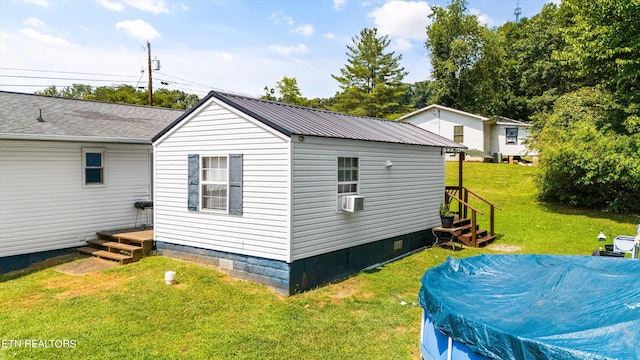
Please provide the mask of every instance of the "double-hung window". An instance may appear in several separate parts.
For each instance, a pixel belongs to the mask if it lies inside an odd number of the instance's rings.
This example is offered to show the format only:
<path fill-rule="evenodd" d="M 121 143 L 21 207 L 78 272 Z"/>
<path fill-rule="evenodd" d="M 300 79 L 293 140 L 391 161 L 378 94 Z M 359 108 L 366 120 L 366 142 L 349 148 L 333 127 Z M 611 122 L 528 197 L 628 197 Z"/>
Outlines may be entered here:
<path fill-rule="evenodd" d="M 455 125 L 453 130 L 454 130 L 453 140 L 454 142 L 462 144 L 464 141 L 464 126 L 459 125 Z"/>
<path fill-rule="evenodd" d="M 189 211 L 200 211 L 200 210 L 225 213 L 233 215 L 243 215 L 243 154 L 232 154 L 221 156 L 201 156 L 197 154 L 188 154 L 188 193 L 187 206 Z"/>
<path fill-rule="evenodd" d="M 104 185 L 105 183 L 105 168 L 104 149 L 97 149 L 83 148 L 82 151 L 83 175 L 83 186 Z"/>
<path fill-rule="evenodd" d="M 227 174 L 228 170 L 228 160 L 226 156 L 202 156 L 202 169 L 201 184 L 202 188 L 201 195 L 201 209 L 212 210 L 226 211 L 228 206 L 228 178 Z"/>
<path fill-rule="evenodd" d="M 359 162 L 357 157 L 338 157 L 338 187 L 337 191 L 339 195 L 354 194 L 358 194 L 359 176 Z"/>
<path fill-rule="evenodd" d="M 506 144 L 517 144 L 518 142 L 518 128 L 506 128 Z"/>

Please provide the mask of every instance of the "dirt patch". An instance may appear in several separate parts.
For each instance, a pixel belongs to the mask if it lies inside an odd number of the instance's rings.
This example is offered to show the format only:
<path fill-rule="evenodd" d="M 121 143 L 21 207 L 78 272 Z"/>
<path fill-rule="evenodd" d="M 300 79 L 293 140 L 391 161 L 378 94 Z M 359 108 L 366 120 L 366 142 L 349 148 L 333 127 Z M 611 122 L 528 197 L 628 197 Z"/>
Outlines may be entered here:
<path fill-rule="evenodd" d="M 118 266 L 117 263 L 106 260 L 90 257 L 55 267 L 55 270 L 60 273 L 72 276 L 61 276 L 50 278 L 43 282 L 43 286 L 49 289 L 53 289 L 61 291 L 55 295 L 55 298 L 71 298 L 107 290 L 125 289 L 121 286 L 137 276 L 127 276 L 119 274 L 106 274 L 99 271 Z M 112 291 L 108 291 L 104 293 L 112 293 Z"/>
<path fill-rule="evenodd" d="M 77 261 L 61 265 L 55 268 L 56 271 L 62 273 L 69 275 L 83 275 L 106 269 L 117 266 L 118 264 L 114 262 L 93 257 L 90 257 Z"/>
<path fill-rule="evenodd" d="M 522 247 L 513 245 L 494 244 L 490 244 L 492 245 L 487 246 L 488 249 L 497 251 L 506 252 L 517 252 L 522 250 Z"/>
<path fill-rule="evenodd" d="M 122 285 L 135 278 L 135 276 L 129 277 L 117 274 L 106 274 L 97 272 L 87 276 L 62 276 L 46 280 L 44 287 L 61 291 L 54 296 L 59 299 L 71 298 L 102 292 L 107 295 L 113 294 L 114 290 L 127 290 Z"/>

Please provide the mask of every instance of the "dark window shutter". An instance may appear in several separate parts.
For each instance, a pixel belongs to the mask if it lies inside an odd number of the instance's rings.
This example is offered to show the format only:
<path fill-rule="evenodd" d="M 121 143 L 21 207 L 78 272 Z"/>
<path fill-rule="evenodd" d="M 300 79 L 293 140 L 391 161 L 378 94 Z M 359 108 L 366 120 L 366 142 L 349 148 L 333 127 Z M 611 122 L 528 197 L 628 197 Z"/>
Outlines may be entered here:
<path fill-rule="evenodd" d="M 198 211 L 199 199 L 199 190 L 200 168 L 200 158 L 199 154 L 189 154 L 188 157 L 188 210 L 193 211 Z"/>
<path fill-rule="evenodd" d="M 235 215 L 241 215 L 243 212 L 243 154 L 229 154 L 229 213 Z"/>

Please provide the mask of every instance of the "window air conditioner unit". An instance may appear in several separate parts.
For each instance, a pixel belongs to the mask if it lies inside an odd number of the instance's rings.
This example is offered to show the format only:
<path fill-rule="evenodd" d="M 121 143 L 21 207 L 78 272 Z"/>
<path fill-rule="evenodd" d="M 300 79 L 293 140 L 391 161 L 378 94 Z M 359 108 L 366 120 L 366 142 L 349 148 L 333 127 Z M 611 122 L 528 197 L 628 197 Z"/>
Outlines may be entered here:
<path fill-rule="evenodd" d="M 364 197 L 356 195 L 350 195 L 346 196 L 343 196 L 341 200 L 341 211 L 353 212 L 360 211 L 364 210 Z"/>

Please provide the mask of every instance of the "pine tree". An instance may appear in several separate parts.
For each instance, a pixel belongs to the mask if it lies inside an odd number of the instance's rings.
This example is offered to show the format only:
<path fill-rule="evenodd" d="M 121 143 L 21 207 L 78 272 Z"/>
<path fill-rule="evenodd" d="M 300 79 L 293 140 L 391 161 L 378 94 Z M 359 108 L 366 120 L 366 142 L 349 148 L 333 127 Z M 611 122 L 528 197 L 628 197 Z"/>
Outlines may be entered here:
<path fill-rule="evenodd" d="M 387 36 L 378 36 L 377 28 L 364 28 L 357 37 L 352 38 L 353 44 L 347 46 L 347 64 L 340 70 L 341 75 L 331 75 L 337 80 L 342 91 L 336 94 L 336 102 L 332 109 L 336 111 L 344 112 L 356 115 L 385 118 L 396 118 L 405 113 L 409 110 L 408 106 L 403 104 L 403 97 L 407 90 L 408 85 L 402 82 L 407 73 L 399 64 L 402 56 L 391 52 L 385 52 L 390 42 Z"/>

